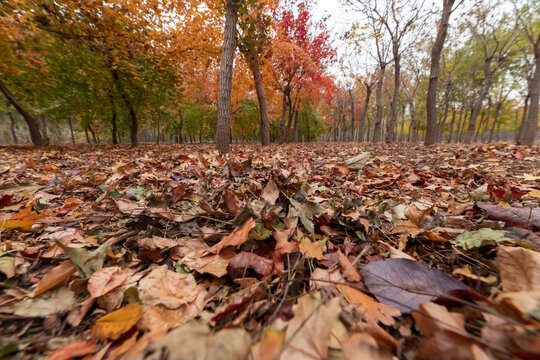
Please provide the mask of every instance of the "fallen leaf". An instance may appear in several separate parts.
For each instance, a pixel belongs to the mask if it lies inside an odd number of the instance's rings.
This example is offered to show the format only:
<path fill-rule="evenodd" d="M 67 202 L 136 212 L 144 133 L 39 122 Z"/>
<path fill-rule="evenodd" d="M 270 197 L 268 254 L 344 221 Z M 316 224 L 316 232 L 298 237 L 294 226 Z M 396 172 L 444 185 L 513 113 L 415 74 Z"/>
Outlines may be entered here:
<path fill-rule="evenodd" d="M 516 292 L 523 291 L 540 290 L 540 253 L 520 247 L 499 246 L 497 253 L 496 263 L 500 271 L 501 283 L 503 290 L 507 292 Z"/>
<path fill-rule="evenodd" d="M 244 360 L 248 358 L 251 344 L 251 339 L 247 331 L 240 329 L 224 329 L 216 332 L 212 332 L 208 325 L 193 321 L 171 331 L 150 344 L 145 350 L 138 355 L 130 357 L 133 360 L 142 360 L 147 359 L 146 354 L 152 354 L 152 358 L 157 359 L 191 359 L 220 360 L 224 359 L 231 360 Z"/>
<path fill-rule="evenodd" d="M 346 160 L 345 160 L 344 164 L 349 168 L 355 170 L 359 170 L 363 168 L 367 163 L 368 162 L 371 155 L 369 152 L 362 152 L 355 156 Z"/>
<path fill-rule="evenodd" d="M 276 202 L 279 197 L 279 190 L 276 184 L 272 178 L 271 178 L 263 190 L 261 194 L 261 196 L 267 203 L 271 205 L 275 205 Z"/>
<path fill-rule="evenodd" d="M 0 229 L 4 229 L 19 228 L 24 231 L 31 231 L 34 224 L 41 219 L 45 218 L 45 214 L 38 214 L 32 211 L 32 207 L 28 207 L 15 214 L 10 218 L 6 221 L 0 222 Z"/>
<path fill-rule="evenodd" d="M 280 359 L 284 360 L 295 359 L 327 359 L 331 330 L 338 317 L 340 311 L 339 298 L 333 298 L 323 305 L 319 305 L 320 300 L 312 295 L 305 295 L 298 299 L 298 303 L 293 306 L 294 318 L 289 321 L 285 335 L 285 341 L 289 342 L 289 346 L 284 350 Z"/>
<path fill-rule="evenodd" d="M 233 215 L 236 215 L 238 211 L 237 202 L 237 198 L 235 194 L 231 191 L 227 190 L 224 195 L 224 201 L 227 212 Z"/>
<path fill-rule="evenodd" d="M 489 219 L 506 222 L 506 226 L 513 226 L 525 228 L 529 228 L 534 231 L 540 231 L 540 207 L 532 208 L 534 207 L 516 207 L 502 206 L 483 204 L 477 204 L 476 206 L 486 212 Z"/>
<path fill-rule="evenodd" d="M 179 201 L 183 199 L 186 193 L 186 190 L 184 185 L 180 183 L 174 188 L 173 189 L 173 203 L 177 203 Z"/>
<path fill-rule="evenodd" d="M 242 252 L 230 259 L 227 269 L 228 273 L 234 278 L 240 277 L 244 277 L 247 269 L 250 269 L 263 276 L 267 276 L 272 273 L 273 265 L 273 261 L 249 252 Z"/>
<path fill-rule="evenodd" d="M 126 199 L 119 199 L 115 198 L 114 201 L 122 213 L 134 216 L 140 215 L 145 210 L 145 206 L 141 203 Z"/>
<path fill-rule="evenodd" d="M 0 257 L 0 272 L 4 273 L 8 279 L 15 276 L 16 275 L 15 268 L 15 258 L 11 256 L 4 256 Z"/>
<path fill-rule="evenodd" d="M 262 339 L 252 347 L 251 353 L 254 360 L 272 360 L 282 347 L 285 334 L 283 331 L 274 331 L 271 327 L 267 327 L 263 333 Z"/>
<path fill-rule="evenodd" d="M 299 243 L 299 248 L 300 252 L 309 258 L 314 258 L 318 260 L 324 260 L 328 259 L 323 255 L 324 248 L 325 250 L 325 245 L 326 241 L 322 240 L 313 242 L 307 236 L 302 236 L 301 240 Z"/>
<path fill-rule="evenodd" d="M 166 265 L 154 268 L 147 276 L 140 280 L 138 289 L 140 298 L 143 303 L 149 305 L 162 305 L 170 309 L 175 309 L 183 305 L 194 301 L 197 297 L 197 284 L 192 274 L 180 274 L 168 269 Z"/>
<path fill-rule="evenodd" d="M 35 289 L 32 294 L 33 297 L 37 297 L 45 292 L 58 286 L 61 284 L 77 271 L 73 264 L 71 260 L 67 260 L 52 269 L 44 276 Z"/>
<path fill-rule="evenodd" d="M 308 201 L 303 202 L 299 202 L 291 198 L 290 201 L 292 207 L 289 207 L 289 212 L 288 217 L 292 218 L 293 217 L 299 216 L 300 219 L 305 228 L 308 232 L 313 233 L 314 229 L 313 217 L 325 213 L 325 209 L 317 203 Z"/>
<path fill-rule="evenodd" d="M 378 302 L 372 298 L 358 290 L 348 286 L 342 285 L 337 285 L 338 290 L 347 298 L 350 303 L 358 305 L 356 309 L 365 316 L 376 322 L 380 322 L 385 325 L 390 326 L 396 323 L 393 317 L 397 317 L 401 315 L 401 311 L 394 307 Z"/>
<path fill-rule="evenodd" d="M 142 314 L 141 307 L 138 303 L 127 305 L 98 319 L 92 330 L 92 335 L 101 340 L 109 339 L 113 340 L 117 339 L 132 328 L 140 318 Z"/>
<path fill-rule="evenodd" d="M 203 252 L 211 252 L 209 253 L 219 254 L 225 246 L 237 246 L 241 245 L 247 241 L 249 233 L 255 226 L 255 220 L 251 217 L 244 225 L 241 229 L 226 236 L 218 243 Z"/>
<path fill-rule="evenodd" d="M 79 273 L 83 279 L 87 279 L 96 271 L 102 268 L 105 259 L 108 246 L 113 239 L 109 239 L 95 250 L 89 251 L 84 248 L 75 248 L 69 247 L 57 241 L 57 245 L 61 247 L 70 258 Z"/>
<path fill-rule="evenodd" d="M 96 298 L 102 296 L 124 284 L 128 277 L 128 272 L 116 266 L 112 267 L 108 267 L 100 269 L 93 273 L 88 280 L 87 288 L 93 298 Z"/>
<path fill-rule="evenodd" d="M 437 269 L 431 271 L 425 264 L 412 260 L 397 258 L 399 259 L 390 259 L 383 261 L 374 261 L 361 267 L 360 272 L 367 287 L 380 302 L 394 307 L 398 309 L 403 313 L 408 313 L 417 309 L 423 303 L 435 300 L 440 297 L 444 297 L 448 292 L 456 290 L 466 290 L 468 287 L 459 281 Z"/>
<path fill-rule="evenodd" d="M 377 341 L 370 334 L 354 332 L 342 343 L 343 360 L 350 360 L 362 359 L 369 360 L 390 360 L 394 358 L 391 352 L 387 350 L 379 348 Z"/>
<path fill-rule="evenodd" d="M 11 306 L 0 307 L 0 312 L 9 313 L 26 317 L 43 317 L 54 314 L 63 314 L 73 309 L 76 301 L 74 292 L 64 287 L 57 290 L 52 290 L 45 296 L 27 299 L 22 300 Z"/>
<path fill-rule="evenodd" d="M 493 244 L 500 243 L 504 241 L 511 241 L 511 239 L 506 237 L 506 231 L 500 230 L 495 230 L 488 228 L 483 228 L 473 233 L 466 231 L 459 235 L 456 239 L 451 241 L 451 243 L 464 249 L 467 250 Z"/>
<path fill-rule="evenodd" d="M 79 340 L 70 343 L 56 350 L 52 353 L 46 357 L 46 360 L 70 360 L 76 357 L 79 357 L 95 353 L 99 350 L 95 342 L 90 341 L 86 340 Z"/>
<path fill-rule="evenodd" d="M 200 273 L 207 273 L 219 278 L 227 274 L 227 267 L 229 263 L 229 260 L 217 254 L 209 254 L 201 256 L 196 253 L 198 252 L 192 252 L 185 256 L 181 259 L 181 263 L 187 266 L 192 270 L 196 271 Z"/>

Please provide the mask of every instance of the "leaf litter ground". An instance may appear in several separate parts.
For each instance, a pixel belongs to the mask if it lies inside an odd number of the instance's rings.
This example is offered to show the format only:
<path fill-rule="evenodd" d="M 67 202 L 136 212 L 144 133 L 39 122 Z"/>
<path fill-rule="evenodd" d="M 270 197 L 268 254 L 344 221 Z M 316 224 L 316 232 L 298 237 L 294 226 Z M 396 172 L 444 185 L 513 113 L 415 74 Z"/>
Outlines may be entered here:
<path fill-rule="evenodd" d="M 540 318 L 540 150 L 505 144 L 471 146 L 443 145 L 426 148 L 418 144 L 317 144 L 276 145 L 265 149 L 252 145 L 237 145 L 229 156 L 219 156 L 210 145 L 144 146 L 136 148 L 101 146 L 63 146 L 44 149 L 9 147 L 0 148 L 0 298 L 1 356 L 16 359 L 45 358 L 52 359 L 351 359 L 432 358 L 441 359 L 538 358 L 540 354 L 539 322 Z"/>

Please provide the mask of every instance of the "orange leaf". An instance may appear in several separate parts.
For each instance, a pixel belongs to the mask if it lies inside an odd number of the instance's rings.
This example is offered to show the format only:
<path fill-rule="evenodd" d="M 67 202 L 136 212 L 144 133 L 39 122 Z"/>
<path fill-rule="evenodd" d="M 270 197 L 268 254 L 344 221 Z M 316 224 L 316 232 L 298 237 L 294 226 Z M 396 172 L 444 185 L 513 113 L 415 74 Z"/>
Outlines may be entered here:
<path fill-rule="evenodd" d="M 112 290 L 122 285 L 126 280 L 128 276 L 127 272 L 116 266 L 112 267 L 108 267 L 100 269 L 93 273 L 89 278 L 87 288 L 93 298 L 97 298 L 106 294 Z"/>
<path fill-rule="evenodd" d="M 380 303 L 362 292 L 351 287 L 343 285 L 337 285 L 338 290 L 347 298 L 350 303 L 358 305 L 357 310 L 364 313 L 365 317 L 377 322 L 379 321 L 384 324 L 390 326 L 396 322 L 392 317 L 401 316 L 401 311 L 391 306 Z"/>
<path fill-rule="evenodd" d="M 34 224 L 39 220 L 45 217 L 45 215 L 36 213 L 32 211 L 31 207 L 28 207 L 15 214 L 8 220 L 3 223 L 0 228 L 8 229 L 13 228 L 20 228 L 25 231 L 31 231 Z"/>
<path fill-rule="evenodd" d="M 213 246 L 205 251 L 208 252 L 218 254 L 226 246 L 237 246 L 241 245 L 247 241 L 249 232 L 255 227 L 255 220 L 252 218 L 250 218 L 239 231 L 231 233 L 225 237 L 218 243 Z"/>
<path fill-rule="evenodd" d="M 140 305 L 136 303 L 125 306 L 98 319 L 92 330 L 92 335 L 100 339 L 108 339 L 115 340 L 128 331 L 134 326 L 141 317 L 142 313 Z"/>
<path fill-rule="evenodd" d="M 74 358 L 95 353 L 99 350 L 95 343 L 90 341 L 84 340 L 78 340 L 62 347 L 58 349 L 49 355 L 45 360 L 70 360 Z"/>
<path fill-rule="evenodd" d="M 50 270 L 42 279 L 38 284 L 33 293 L 31 297 L 36 297 L 53 288 L 61 284 L 73 274 L 77 271 L 71 260 L 67 260 Z"/>

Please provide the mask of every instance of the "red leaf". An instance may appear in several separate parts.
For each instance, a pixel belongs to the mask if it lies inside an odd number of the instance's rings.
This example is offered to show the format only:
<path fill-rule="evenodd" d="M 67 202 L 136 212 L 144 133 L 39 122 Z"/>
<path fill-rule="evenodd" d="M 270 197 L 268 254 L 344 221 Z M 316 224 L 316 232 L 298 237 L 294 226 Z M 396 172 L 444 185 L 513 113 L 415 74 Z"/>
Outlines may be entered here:
<path fill-rule="evenodd" d="M 240 277 L 244 277 L 247 269 L 250 269 L 261 275 L 266 276 L 270 275 L 272 271 L 273 267 L 273 261 L 262 257 L 252 253 L 246 252 L 242 252 L 231 259 L 227 268 L 227 270 L 231 277 L 235 278 Z"/>

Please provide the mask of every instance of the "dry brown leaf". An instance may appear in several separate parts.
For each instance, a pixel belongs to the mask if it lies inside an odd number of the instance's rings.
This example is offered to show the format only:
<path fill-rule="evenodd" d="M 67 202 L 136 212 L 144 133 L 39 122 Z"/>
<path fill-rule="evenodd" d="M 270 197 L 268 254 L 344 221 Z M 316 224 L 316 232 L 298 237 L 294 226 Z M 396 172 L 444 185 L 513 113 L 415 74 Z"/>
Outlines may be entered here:
<path fill-rule="evenodd" d="M 500 272 L 502 288 L 506 292 L 516 292 L 523 291 L 540 290 L 540 253 L 522 247 L 498 246 L 496 262 Z"/>
<path fill-rule="evenodd" d="M 244 225 L 241 229 L 226 236 L 218 243 L 203 252 L 208 252 L 216 254 L 219 254 L 224 247 L 229 246 L 237 246 L 241 245 L 247 241 L 249 233 L 255 226 L 255 220 L 251 217 Z"/>
<path fill-rule="evenodd" d="M 45 215 L 33 212 L 31 207 L 27 207 L 12 216 L 12 217 L 5 221 L 0 221 L 0 229 L 4 229 L 19 228 L 25 231 L 31 231 L 34 224 L 39 220 L 45 218 Z"/>
<path fill-rule="evenodd" d="M 320 300 L 311 295 L 305 295 L 299 299 L 297 305 L 293 306 L 294 319 L 290 320 L 286 331 L 285 342 L 291 340 L 288 347 L 284 351 L 280 360 L 303 359 L 326 359 L 328 354 L 328 348 L 331 330 L 338 317 L 340 311 L 339 298 L 335 297 L 325 304 L 316 309 Z M 300 329 L 298 333 L 295 332 Z M 315 309 L 316 311 L 312 314 Z"/>
<path fill-rule="evenodd" d="M 123 307 L 98 319 L 92 330 L 92 335 L 97 338 L 102 340 L 106 339 L 115 340 L 128 331 L 138 322 L 142 314 L 141 307 L 139 304 L 135 303 Z"/>
<path fill-rule="evenodd" d="M 95 298 L 102 296 L 119 287 L 122 286 L 128 277 L 128 273 L 124 270 L 119 267 L 115 266 L 113 267 L 108 267 L 100 269 L 93 273 L 88 280 L 87 288 L 92 297 Z"/>
<path fill-rule="evenodd" d="M 380 322 L 389 326 L 395 324 L 394 316 L 395 317 L 401 316 L 401 311 L 391 306 L 380 303 L 367 295 L 358 290 L 348 286 L 342 285 L 337 285 L 338 290 L 347 298 L 350 303 L 357 305 L 357 310 L 364 314 L 364 317 L 370 318 L 376 322 Z"/>
<path fill-rule="evenodd" d="M 255 344 L 252 348 L 252 355 L 254 360 L 272 360 L 282 347 L 285 333 L 282 331 L 274 331 L 268 326 L 264 331 L 261 341 Z"/>
<path fill-rule="evenodd" d="M 360 282 L 362 279 L 360 275 L 356 269 L 352 266 L 351 265 L 351 261 L 347 258 L 348 257 L 339 250 L 338 251 L 338 260 L 340 264 L 341 268 L 344 274 L 347 270 L 348 271 L 346 276 L 345 277 L 346 281 L 356 282 Z"/>
<path fill-rule="evenodd" d="M 344 360 L 355 360 L 359 359 L 366 360 L 389 360 L 393 359 L 393 355 L 388 351 L 379 348 L 377 341 L 370 335 L 366 333 L 357 333 L 350 334 L 349 338 L 344 341 L 342 345 L 343 357 Z"/>
<path fill-rule="evenodd" d="M 67 260 L 50 270 L 43 278 L 38 284 L 33 293 L 32 292 L 32 297 L 36 297 L 51 289 L 55 288 L 61 284 L 77 271 L 73 264 L 71 260 Z"/>
<path fill-rule="evenodd" d="M 175 309 L 184 304 L 190 303 L 196 299 L 198 294 L 196 282 L 192 274 L 181 274 L 170 270 L 164 265 L 154 269 L 139 282 L 139 296 L 142 302 L 147 305 L 162 305 L 170 309 Z"/>
<path fill-rule="evenodd" d="M 99 350 L 95 342 L 84 340 L 78 340 L 61 347 L 46 357 L 46 360 L 70 360 L 76 357 L 79 357 L 95 353 Z"/>
<path fill-rule="evenodd" d="M 276 202 L 279 197 L 279 190 L 276 184 L 272 178 L 271 178 L 263 190 L 261 196 L 267 203 L 271 205 L 275 205 Z"/>

